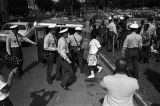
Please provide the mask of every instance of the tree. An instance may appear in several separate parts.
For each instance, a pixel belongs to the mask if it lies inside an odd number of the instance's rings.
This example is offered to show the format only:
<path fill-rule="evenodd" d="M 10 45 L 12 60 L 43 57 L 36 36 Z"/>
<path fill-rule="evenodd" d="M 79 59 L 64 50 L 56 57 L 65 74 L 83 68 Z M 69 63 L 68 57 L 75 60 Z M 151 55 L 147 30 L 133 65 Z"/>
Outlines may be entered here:
<path fill-rule="evenodd" d="M 54 4 L 52 0 L 35 0 L 35 2 L 41 11 L 45 12 L 46 11 L 51 11 L 53 8 Z"/>

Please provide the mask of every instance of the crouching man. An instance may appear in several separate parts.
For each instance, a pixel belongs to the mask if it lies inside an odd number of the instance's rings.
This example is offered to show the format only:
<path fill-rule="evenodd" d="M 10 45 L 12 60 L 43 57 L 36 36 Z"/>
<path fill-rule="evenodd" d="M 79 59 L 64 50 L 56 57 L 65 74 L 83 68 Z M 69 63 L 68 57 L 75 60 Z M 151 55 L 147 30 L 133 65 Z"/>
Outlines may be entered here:
<path fill-rule="evenodd" d="M 135 91 L 139 89 L 139 87 L 137 79 L 130 77 L 127 76 L 127 63 L 125 59 L 121 59 L 117 60 L 115 64 L 116 66 L 116 73 L 113 75 L 109 75 L 103 78 L 103 79 L 100 85 L 106 90 L 107 90 L 107 93 L 105 97 L 103 102 L 103 106 L 134 106 L 133 103 L 133 96 L 135 92 Z"/>

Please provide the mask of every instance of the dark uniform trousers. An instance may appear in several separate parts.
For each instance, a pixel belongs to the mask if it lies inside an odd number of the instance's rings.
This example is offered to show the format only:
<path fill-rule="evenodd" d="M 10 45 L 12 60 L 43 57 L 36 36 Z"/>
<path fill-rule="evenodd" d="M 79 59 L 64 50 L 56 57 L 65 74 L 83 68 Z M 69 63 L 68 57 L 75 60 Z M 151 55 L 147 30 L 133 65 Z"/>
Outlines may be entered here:
<path fill-rule="evenodd" d="M 143 61 L 149 63 L 150 54 L 151 48 L 150 50 L 150 46 L 144 46 L 142 47 L 144 55 L 143 56 Z"/>
<path fill-rule="evenodd" d="M 62 80 L 62 61 L 60 56 L 57 52 L 57 59 L 56 63 L 57 67 L 56 65 L 56 71 L 55 76 L 56 80 Z"/>
<path fill-rule="evenodd" d="M 129 73 L 127 73 L 131 76 L 133 76 L 133 77 L 138 79 L 138 63 L 139 49 L 137 48 L 128 48 L 126 52 L 126 56 L 125 57 L 127 60 L 129 68 Z"/>
<path fill-rule="evenodd" d="M 62 58 L 61 57 L 62 69 L 62 83 L 60 83 L 64 86 L 69 86 L 71 82 L 71 80 L 72 80 L 74 75 L 73 70 L 73 69 L 72 65 L 67 62 L 67 61 Z"/>
<path fill-rule="evenodd" d="M 81 50 L 77 50 L 80 48 L 76 46 L 71 46 L 71 50 L 72 60 L 73 63 L 76 63 L 78 64 L 80 68 L 80 72 L 83 73 L 84 71 L 83 58 L 83 51 Z M 74 64 L 74 65 L 75 65 L 76 64 Z M 75 66 L 74 67 L 75 69 Z"/>
<path fill-rule="evenodd" d="M 8 96 L 7 98 L 1 101 L 0 102 L 0 106 L 13 106 L 13 105 L 10 99 L 9 98 Z"/>
<path fill-rule="evenodd" d="M 48 58 L 47 65 L 48 63 L 47 72 L 47 80 L 51 80 L 52 78 L 52 73 L 53 65 L 57 58 L 56 59 L 57 55 L 57 51 L 48 51 Z"/>
<path fill-rule="evenodd" d="M 108 45 L 107 43 L 107 49 L 108 51 L 112 51 L 113 47 L 113 36 L 115 36 L 114 32 L 113 31 L 109 31 L 107 35 L 107 39 L 108 37 L 107 41 Z"/>
<path fill-rule="evenodd" d="M 18 58 L 23 60 L 23 58 L 22 48 L 20 47 L 14 47 L 10 48 L 11 50 L 11 56 L 15 56 L 18 57 Z M 21 71 L 23 71 L 22 66 L 23 68 L 23 61 L 22 61 L 20 65 L 19 66 L 19 73 L 20 75 L 24 73 Z"/>

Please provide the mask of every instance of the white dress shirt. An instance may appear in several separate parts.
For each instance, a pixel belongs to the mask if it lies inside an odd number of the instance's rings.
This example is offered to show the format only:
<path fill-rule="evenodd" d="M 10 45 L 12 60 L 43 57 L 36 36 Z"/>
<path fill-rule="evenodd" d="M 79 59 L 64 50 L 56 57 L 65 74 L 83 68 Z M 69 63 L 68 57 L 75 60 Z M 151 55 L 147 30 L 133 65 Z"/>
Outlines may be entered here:
<path fill-rule="evenodd" d="M 122 74 L 114 74 L 116 75 L 111 75 L 104 77 L 101 83 L 101 86 L 108 91 L 107 92 L 107 93 L 104 99 L 103 106 L 133 106 L 133 96 L 135 92 L 135 91 L 139 89 L 139 87 L 137 79 L 126 76 L 128 75 Z"/>
<path fill-rule="evenodd" d="M 49 33 L 45 36 L 44 41 L 44 49 L 46 50 L 53 51 L 57 50 L 57 45 L 56 47 L 57 43 L 56 45 L 56 39 L 55 35 L 53 35 L 50 33 Z"/>
<path fill-rule="evenodd" d="M 67 41 L 70 45 L 71 43 L 71 46 L 80 46 L 80 44 L 82 40 L 82 36 L 77 33 L 76 33 L 72 35 L 70 35 L 67 39 Z M 78 45 L 77 44 L 78 42 Z"/>

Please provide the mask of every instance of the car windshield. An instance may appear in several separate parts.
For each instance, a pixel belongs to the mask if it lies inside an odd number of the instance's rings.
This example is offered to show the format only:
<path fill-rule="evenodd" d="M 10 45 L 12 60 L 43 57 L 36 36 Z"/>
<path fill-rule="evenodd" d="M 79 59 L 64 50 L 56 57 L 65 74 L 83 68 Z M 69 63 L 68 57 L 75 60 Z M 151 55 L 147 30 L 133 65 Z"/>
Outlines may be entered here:
<path fill-rule="evenodd" d="M 3 26 L 3 30 L 10 30 L 10 26 L 13 26 L 13 24 L 6 24 Z M 18 25 L 19 30 L 26 30 L 25 25 Z"/>

